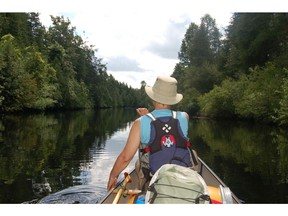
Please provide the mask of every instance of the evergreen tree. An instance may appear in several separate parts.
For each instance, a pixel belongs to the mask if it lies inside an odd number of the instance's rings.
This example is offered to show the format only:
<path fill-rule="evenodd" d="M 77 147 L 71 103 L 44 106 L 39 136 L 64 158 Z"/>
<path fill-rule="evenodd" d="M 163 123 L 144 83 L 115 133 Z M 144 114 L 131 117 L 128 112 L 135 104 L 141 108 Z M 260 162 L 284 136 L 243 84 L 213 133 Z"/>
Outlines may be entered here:
<path fill-rule="evenodd" d="M 22 103 L 24 100 L 23 96 L 28 96 L 27 94 L 23 94 L 25 89 L 22 82 L 25 78 L 23 77 L 24 71 L 22 60 L 22 56 L 19 50 L 14 42 L 14 38 L 11 34 L 7 34 L 1 38 L 0 45 L 0 49 L 1 57 L 0 66 L 1 96 L 0 94 L 1 102 L 1 111 L 17 111 L 22 109 L 23 105 Z"/>
<path fill-rule="evenodd" d="M 40 51 L 43 52 L 45 52 L 44 45 L 46 31 L 45 28 L 40 21 L 39 14 L 40 13 L 29 13 L 28 16 L 28 24 L 31 30 L 32 35 L 32 39 L 33 39 L 30 43 Z"/>
<path fill-rule="evenodd" d="M 221 78 L 221 74 L 218 70 L 217 65 L 217 61 L 221 45 L 220 39 L 221 35 L 216 25 L 216 21 L 209 15 L 207 14 L 202 17 L 200 26 L 198 26 L 194 23 L 191 23 L 185 34 L 185 36 L 182 42 L 179 54 L 178 53 L 180 62 L 175 66 L 172 76 L 178 79 L 179 89 L 183 91 L 184 97 L 189 97 L 190 101 L 183 101 L 181 106 L 184 110 L 186 108 L 189 112 L 197 113 L 199 107 L 197 100 L 198 96 L 211 90 L 215 84 L 219 83 Z M 193 101 L 193 103 L 189 102 Z"/>
<path fill-rule="evenodd" d="M 14 43 L 18 44 L 21 48 L 31 45 L 31 41 L 33 41 L 32 30 L 31 32 L 31 27 L 28 21 L 29 15 L 26 13 L 0 13 L 0 37 L 1 37 L 7 34 L 11 34 L 14 38 Z"/>

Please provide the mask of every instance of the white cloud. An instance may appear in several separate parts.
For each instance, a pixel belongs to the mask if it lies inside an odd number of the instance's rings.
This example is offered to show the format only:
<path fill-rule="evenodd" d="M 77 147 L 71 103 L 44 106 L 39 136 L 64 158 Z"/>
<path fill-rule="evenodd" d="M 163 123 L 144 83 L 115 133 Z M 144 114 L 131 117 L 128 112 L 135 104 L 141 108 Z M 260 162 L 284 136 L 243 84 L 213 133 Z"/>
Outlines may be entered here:
<path fill-rule="evenodd" d="M 125 56 L 121 56 L 123 55 L 119 56 L 113 56 L 109 58 L 108 57 L 107 64 L 107 69 L 110 71 L 124 71 L 131 72 L 129 71 L 140 72 L 144 70 L 140 67 L 139 68 L 139 64 L 136 59 L 131 59 Z"/>
<path fill-rule="evenodd" d="M 166 28 L 163 32 L 162 37 L 160 38 L 151 39 L 151 41 L 146 48 L 149 51 L 164 58 L 171 59 L 177 59 L 178 57 L 178 52 L 179 52 L 182 40 L 186 31 L 186 26 L 187 26 L 192 22 L 187 18 L 184 20 L 178 21 L 172 20 L 168 20 Z"/>

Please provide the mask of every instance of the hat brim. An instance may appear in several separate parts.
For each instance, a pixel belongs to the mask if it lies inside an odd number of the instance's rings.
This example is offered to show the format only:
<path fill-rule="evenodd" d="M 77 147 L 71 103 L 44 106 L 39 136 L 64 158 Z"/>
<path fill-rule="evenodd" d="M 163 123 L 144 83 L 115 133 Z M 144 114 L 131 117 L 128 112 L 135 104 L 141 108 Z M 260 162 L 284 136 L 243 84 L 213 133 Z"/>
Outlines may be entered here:
<path fill-rule="evenodd" d="M 153 100 L 157 102 L 162 103 L 168 105 L 173 105 L 178 103 L 183 99 L 183 95 L 178 93 L 177 93 L 175 97 L 166 97 L 162 95 L 160 95 L 154 92 L 151 86 L 145 86 L 145 91 L 148 96 Z"/>

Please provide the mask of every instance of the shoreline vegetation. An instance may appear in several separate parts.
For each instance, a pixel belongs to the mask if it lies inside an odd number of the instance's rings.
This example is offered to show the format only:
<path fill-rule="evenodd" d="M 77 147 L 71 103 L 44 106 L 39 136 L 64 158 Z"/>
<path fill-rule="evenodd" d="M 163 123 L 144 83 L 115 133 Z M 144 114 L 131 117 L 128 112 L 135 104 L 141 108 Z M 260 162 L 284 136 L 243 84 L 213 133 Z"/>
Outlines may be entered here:
<path fill-rule="evenodd" d="M 233 13 L 229 25 L 222 34 L 218 28 L 215 20 L 208 13 L 203 16 L 199 25 L 192 22 L 187 29 L 182 41 L 178 56 L 179 61 L 175 66 L 172 76 L 178 80 L 179 91 L 184 95 L 184 99 L 176 108 L 181 109 L 198 118 L 251 120 L 258 122 L 272 123 L 281 126 L 288 126 L 288 28 L 288 13 Z M 140 89 L 135 89 L 124 83 L 118 82 L 112 75 L 108 75 L 106 65 L 102 63 L 102 59 L 96 57 L 97 48 L 91 46 L 78 35 L 68 18 L 51 16 L 52 24 L 49 28 L 44 27 L 39 18 L 39 13 L 0 13 L 0 114 L 25 112 L 88 109 L 92 109 L 124 107 L 149 107 L 149 100 L 143 91 L 146 83 L 142 80 Z"/>

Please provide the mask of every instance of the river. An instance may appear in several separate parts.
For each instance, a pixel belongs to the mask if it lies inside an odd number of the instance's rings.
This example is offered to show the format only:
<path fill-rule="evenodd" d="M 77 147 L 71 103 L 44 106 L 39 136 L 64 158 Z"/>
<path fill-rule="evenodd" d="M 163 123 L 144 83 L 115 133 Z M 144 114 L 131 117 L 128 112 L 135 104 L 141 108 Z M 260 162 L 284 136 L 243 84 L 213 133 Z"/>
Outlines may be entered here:
<path fill-rule="evenodd" d="M 102 110 L 94 110 L 31 114 L 2 115 L 0 122 L 0 203 L 12 204 L 27 203 L 95 203 L 106 193 L 106 186 L 109 173 L 117 156 L 125 144 L 132 122 L 137 116 L 135 109 L 104 109 Z M 260 204 L 265 203 L 288 203 L 288 137 L 287 130 L 269 125 L 244 122 L 218 121 L 199 119 L 191 119 L 189 123 L 189 136 L 191 142 L 198 154 L 244 203 Z M 125 171 L 132 170 L 137 157 L 135 157 Z"/>

